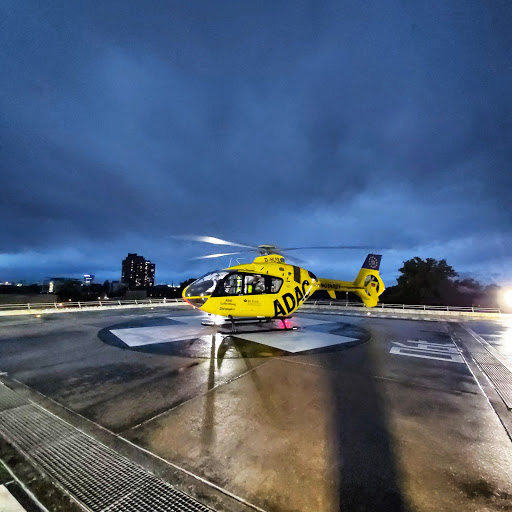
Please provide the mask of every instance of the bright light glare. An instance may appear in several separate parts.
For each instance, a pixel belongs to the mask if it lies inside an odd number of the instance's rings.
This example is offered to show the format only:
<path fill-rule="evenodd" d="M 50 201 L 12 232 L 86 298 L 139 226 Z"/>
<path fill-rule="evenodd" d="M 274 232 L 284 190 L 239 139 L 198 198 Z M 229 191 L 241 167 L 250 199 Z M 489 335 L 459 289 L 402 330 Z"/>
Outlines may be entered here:
<path fill-rule="evenodd" d="M 512 307 L 512 288 L 504 293 L 504 300 L 507 306 L 508 306 Z"/>
<path fill-rule="evenodd" d="M 220 325 L 224 324 L 225 320 L 225 318 L 224 317 L 219 315 L 215 315 L 213 321 L 215 325 Z"/>

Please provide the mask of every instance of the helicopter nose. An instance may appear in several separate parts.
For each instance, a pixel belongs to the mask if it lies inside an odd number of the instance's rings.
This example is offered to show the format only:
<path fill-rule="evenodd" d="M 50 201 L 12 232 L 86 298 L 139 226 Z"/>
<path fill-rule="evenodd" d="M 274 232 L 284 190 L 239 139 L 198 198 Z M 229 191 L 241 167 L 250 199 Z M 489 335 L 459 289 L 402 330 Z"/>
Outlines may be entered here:
<path fill-rule="evenodd" d="M 188 303 L 194 307 L 199 308 L 201 308 L 207 300 L 208 300 L 209 296 L 199 297 L 187 297 L 183 296 L 184 300 Z"/>

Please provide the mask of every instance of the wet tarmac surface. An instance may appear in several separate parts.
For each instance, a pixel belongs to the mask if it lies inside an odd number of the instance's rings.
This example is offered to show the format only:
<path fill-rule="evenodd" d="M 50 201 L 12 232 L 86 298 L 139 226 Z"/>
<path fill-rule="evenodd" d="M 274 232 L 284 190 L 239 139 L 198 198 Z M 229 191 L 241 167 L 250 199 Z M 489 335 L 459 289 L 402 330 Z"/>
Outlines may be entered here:
<path fill-rule="evenodd" d="M 477 335 L 497 350 L 504 365 L 511 360 L 511 327 L 503 322 L 482 321 L 459 324 L 299 313 L 295 319 L 297 331 L 265 332 L 258 328 L 234 335 L 218 334 L 214 327 L 202 326 L 200 317 L 174 308 L 164 311 L 93 312 L 0 321 L 0 372 L 7 372 L 2 381 L 16 380 L 98 425 L 223 490 L 254 509 L 269 511 L 411 511 L 512 510 L 512 442 L 506 429 L 511 411 L 495 405 L 501 400 L 488 384 L 482 388 L 477 380 L 483 377 L 469 355 Z"/>

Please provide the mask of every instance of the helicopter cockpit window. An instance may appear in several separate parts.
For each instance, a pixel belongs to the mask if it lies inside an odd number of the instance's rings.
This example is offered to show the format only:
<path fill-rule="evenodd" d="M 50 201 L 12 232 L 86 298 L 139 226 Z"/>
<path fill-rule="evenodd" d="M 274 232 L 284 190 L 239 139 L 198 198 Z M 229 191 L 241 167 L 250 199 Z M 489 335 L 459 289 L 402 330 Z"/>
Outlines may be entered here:
<path fill-rule="evenodd" d="M 282 285 L 283 281 L 282 279 L 274 277 L 271 277 L 270 288 L 270 293 L 278 293 Z"/>
<path fill-rule="evenodd" d="M 251 275 L 245 275 L 245 283 L 244 294 L 262 294 L 266 292 L 265 281 L 265 276 L 257 274 Z"/>
<path fill-rule="evenodd" d="M 249 295 L 271 293 L 278 293 L 284 281 L 279 278 L 266 275 L 254 274 L 230 273 L 221 280 L 217 285 L 213 294 L 214 297 L 244 295 Z"/>
<path fill-rule="evenodd" d="M 243 284 L 244 276 L 238 273 L 234 273 L 227 276 L 219 285 L 215 294 L 215 296 L 238 295 L 243 294 Z"/>
<path fill-rule="evenodd" d="M 229 272 L 223 271 L 218 271 L 216 272 L 209 273 L 199 279 L 190 285 L 187 289 L 185 293 L 185 297 L 193 297 L 211 295 L 215 289 L 219 281 L 223 279 Z"/>

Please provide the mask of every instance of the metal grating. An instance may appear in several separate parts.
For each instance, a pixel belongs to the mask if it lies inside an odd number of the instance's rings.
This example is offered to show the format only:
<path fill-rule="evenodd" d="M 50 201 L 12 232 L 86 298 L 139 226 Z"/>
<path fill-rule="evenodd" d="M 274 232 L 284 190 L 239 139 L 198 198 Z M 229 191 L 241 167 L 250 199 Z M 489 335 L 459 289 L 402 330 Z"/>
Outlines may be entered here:
<path fill-rule="evenodd" d="M 479 351 L 471 351 L 472 356 L 475 361 L 479 364 L 501 364 L 490 352 L 483 348 Z"/>
<path fill-rule="evenodd" d="M 145 510 L 150 510 L 153 512 L 167 512 L 171 511 L 182 512 L 210 512 L 210 510 L 202 505 L 198 508 L 197 504 L 192 504 L 189 498 L 175 490 L 170 485 L 158 480 L 155 482 L 150 482 L 139 488 L 103 512 L 139 512 Z"/>
<path fill-rule="evenodd" d="M 139 466 L 50 413 L 23 399 L 4 385 L 0 385 L 0 434 L 26 454 L 43 468 L 76 499 L 92 512 L 151 511 L 160 512 L 211 512 L 211 509 L 155 477 Z"/>
<path fill-rule="evenodd" d="M 479 363 L 479 365 L 491 381 L 499 394 L 505 403 L 508 409 L 512 409 L 512 373 L 503 365 L 496 360 L 495 364 Z"/>
<path fill-rule="evenodd" d="M 6 411 L 0 413 L 0 432 L 8 439 L 19 447 L 23 451 L 27 453 L 41 445 L 45 445 L 55 441 L 64 436 L 68 436 L 74 433 L 73 428 L 62 422 L 55 422 L 56 418 L 42 410 L 30 404 Z"/>
<path fill-rule="evenodd" d="M 1 384 L 2 391 L 0 394 L 0 412 L 8 409 L 17 407 L 28 404 L 29 402 L 5 386 L 6 385 Z"/>
<path fill-rule="evenodd" d="M 151 479 L 151 476 L 140 467 L 121 457 L 108 448 L 85 436 L 81 435 L 67 438 L 38 449 L 31 453 L 32 457 L 53 477 L 57 480 L 72 494 L 94 511 L 101 511 L 122 498 L 131 491 Z"/>

